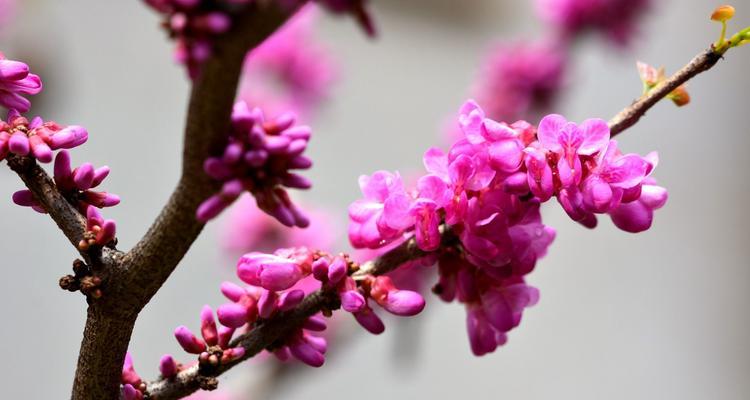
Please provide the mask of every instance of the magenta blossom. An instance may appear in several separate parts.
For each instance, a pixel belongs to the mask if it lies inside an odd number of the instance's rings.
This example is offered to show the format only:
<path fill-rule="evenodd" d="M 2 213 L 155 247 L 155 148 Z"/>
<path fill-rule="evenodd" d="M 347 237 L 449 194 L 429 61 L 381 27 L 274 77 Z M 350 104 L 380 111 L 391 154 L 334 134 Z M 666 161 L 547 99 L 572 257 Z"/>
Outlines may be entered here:
<path fill-rule="evenodd" d="M 223 183 L 220 192 L 208 198 L 201 204 L 196 212 L 197 219 L 205 222 L 215 217 L 235 201 L 244 191 L 248 191 L 255 197 L 258 207 L 286 226 L 307 227 L 310 221 L 292 202 L 284 187 L 303 189 L 311 188 L 311 182 L 306 178 L 290 171 L 310 168 L 312 161 L 303 155 L 311 134 L 311 129 L 306 126 L 295 125 L 295 115 L 288 113 L 267 121 L 259 108 L 250 110 L 244 102 L 238 102 L 234 108 L 230 138 L 222 156 L 208 158 L 204 164 L 204 170 L 212 178 Z"/>
<path fill-rule="evenodd" d="M 351 204 L 349 208 L 349 215 L 351 222 L 349 229 L 349 239 L 355 247 L 362 247 L 377 248 L 400 237 L 409 225 L 408 212 L 411 199 L 406 192 L 401 178 L 398 173 L 393 174 L 386 171 L 377 171 L 371 176 L 362 175 L 359 179 L 359 184 L 364 198 Z M 389 211 L 385 212 L 386 203 Z"/>
<path fill-rule="evenodd" d="M 558 161 L 556 165 L 560 184 L 565 189 L 580 183 L 582 173 L 581 156 L 591 156 L 598 153 L 606 148 L 609 138 L 609 129 L 606 121 L 599 119 L 589 119 L 578 125 L 568 121 L 560 115 L 552 114 L 543 118 L 539 125 L 537 135 L 542 148 L 554 154 Z"/>
<path fill-rule="evenodd" d="M 8 109 L 18 110 L 20 112 L 25 112 L 29 111 L 31 104 L 29 100 L 21 95 L 34 95 L 40 93 L 42 89 L 42 83 L 40 77 L 30 73 L 28 65 L 22 62 L 10 60 L 6 59 L 4 55 L 0 52 L 0 105 Z"/>
<path fill-rule="evenodd" d="M 632 233 L 650 227 L 654 211 L 666 202 L 666 192 L 648 177 L 658 163 L 655 152 L 645 157 L 620 152 L 615 141 L 611 141 L 607 122 L 593 118 L 577 125 L 558 115 L 545 116 L 537 128 L 522 120 L 509 124 L 490 119 L 476 102 L 468 101 L 460 108 L 457 126 L 463 135 L 446 153 L 434 148 L 427 151 L 423 159 L 428 174 L 418 179 L 415 190 L 405 189 L 397 174 L 381 171 L 360 180 L 364 198 L 350 205 L 350 240 L 355 247 L 384 248 L 410 239 L 410 232 L 421 251 L 430 252 L 424 259 L 424 265 L 439 263 L 439 284 L 433 289 L 443 300 L 463 302 L 467 308 L 467 327 L 473 350 L 478 356 L 492 351 L 507 340 L 507 333 L 519 324 L 523 310 L 537 302 L 539 292 L 525 284 L 525 277 L 532 271 L 555 237 L 555 231 L 541 222 L 540 205 L 554 196 L 573 220 L 592 228 L 597 224 L 596 214 L 609 213 L 617 226 Z M 378 333 L 383 325 L 367 304 L 349 292 L 344 299 L 361 324 L 368 330 Z M 361 294 L 393 312 L 402 312 L 401 305 L 415 305 L 410 298 L 395 297 L 398 304 L 390 304 L 382 298 L 379 290 L 365 291 Z"/>

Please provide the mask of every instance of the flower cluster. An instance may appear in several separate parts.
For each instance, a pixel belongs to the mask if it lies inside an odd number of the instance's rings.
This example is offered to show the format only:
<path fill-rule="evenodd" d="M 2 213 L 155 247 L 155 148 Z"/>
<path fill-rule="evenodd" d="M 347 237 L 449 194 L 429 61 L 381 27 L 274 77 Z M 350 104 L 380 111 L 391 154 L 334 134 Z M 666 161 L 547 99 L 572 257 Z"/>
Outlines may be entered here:
<path fill-rule="evenodd" d="M 270 120 L 265 119 L 262 111 L 257 108 L 250 110 L 245 102 L 239 102 L 235 106 L 232 116 L 230 138 L 222 156 L 208 158 L 204 164 L 204 170 L 210 177 L 223 183 L 221 191 L 205 200 L 198 208 L 195 216 L 201 221 L 207 221 L 215 217 L 231 204 L 246 190 L 253 194 L 257 202 L 258 207 L 287 226 L 307 227 L 309 220 L 292 202 L 284 187 L 306 189 L 311 186 L 311 182 L 302 176 L 289 171 L 309 168 L 312 164 L 311 160 L 303 155 L 311 135 L 311 129 L 306 126 L 295 125 L 295 115 L 287 113 Z"/>
<path fill-rule="evenodd" d="M 176 42 L 174 57 L 176 61 L 186 66 L 189 75 L 193 80 L 199 74 L 202 63 L 209 58 L 212 52 L 214 40 L 220 35 L 228 31 L 232 24 L 231 14 L 249 3 L 253 0 L 226 0 L 214 1 L 192 0 L 143 0 L 150 6 L 158 12 L 164 15 L 165 21 L 164 25 L 170 35 Z"/>
<path fill-rule="evenodd" d="M 469 334 L 474 352 L 479 355 L 492 351 L 506 340 L 506 333 L 519 323 L 523 309 L 536 303 L 539 294 L 523 281 L 554 239 L 555 231 L 541 223 L 540 204 L 555 196 L 566 212 L 575 220 L 589 227 L 596 226 L 596 214 L 609 213 L 618 228 L 631 232 L 639 232 L 650 227 L 654 211 L 665 203 L 667 195 L 649 176 L 658 161 L 655 152 L 644 157 L 633 154 L 623 155 L 610 135 L 606 121 L 590 119 L 577 126 L 558 115 L 545 116 L 537 128 L 524 121 L 507 124 L 489 119 L 475 102 L 469 101 L 460 109 L 459 128 L 465 137 L 453 145 L 447 154 L 436 148 L 427 151 L 423 160 L 428 173 L 419 179 L 414 190 L 407 190 L 398 174 L 382 171 L 359 178 L 364 198 L 356 201 L 349 208 L 350 223 L 349 236 L 351 243 L 357 248 L 379 248 L 400 240 L 412 232 L 418 246 L 427 253 L 440 250 L 438 258 L 440 282 L 436 290 L 444 300 L 457 300 L 467 305 Z M 444 237 L 457 237 L 457 243 L 444 244 Z"/>
<path fill-rule="evenodd" d="M 0 104 L 10 108 L 8 114 L 7 121 L 0 121 L 0 160 L 5 159 L 10 154 L 23 157 L 31 157 L 42 163 L 50 163 L 53 159 L 54 151 L 60 150 L 54 158 L 54 181 L 58 190 L 69 203 L 76 207 L 80 213 L 86 215 L 87 229 L 78 246 L 81 251 L 86 251 L 93 245 L 104 246 L 114 242 L 116 229 L 114 221 L 104 219 L 96 208 L 110 207 L 119 204 L 120 198 L 112 193 L 94 191 L 110 173 L 109 167 L 96 168 L 90 163 L 85 163 L 72 170 L 70 154 L 64 149 L 72 149 L 85 143 L 88 139 L 88 132 L 84 127 L 75 125 L 64 127 L 52 121 L 45 121 L 40 117 L 35 117 L 30 121 L 18 112 L 30 109 L 30 102 L 18 94 L 35 94 L 41 91 L 42 85 L 39 77 L 29 73 L 28 66 L 23 63 L 4 59 L 0 53 Z M 29 207 L 42 214 L 47 212 L 31 191 L 24 189 L 14 193 L 12 199 L 17 205 Z"/>
<path fill-rule="evenodd" d="M 239 98 L 252 105 L 261 106 L 268 115 L 275 115 L 285 110 L 294 110 L 306 120 L 329 94 L 333 83 L 338 75 L 338 67 L 329 49 L 314 39 L 314 25 L 317 16 L 316 9 L 309 6 L 302 9 L 281 28 L 259 46 L 248 53 L 244 64 L 242 77 L 239 89 Z"/>
<path fill-rule="evenodd" d="M 25 117 L 19 114 L 17 110 L 11 109 L 8 114 L 7 121 L 0 121 L 0 160 L 4 159 L 10 154 L 21 156 L 31 156 L 43 163 L 50 163 L 53 158 L 53 150 L 74 148 L 86 142 L 88 134 L 84 127 L 76 126 L 63 127 L 52 121 L 45 122 L 39 117 L 33 118 L 31 122 Z"/>
<path fill-rule="evenodd" d="M 376 334 L 383 332 L 385 327 L 370 305 L 370 300 L 392 314 L 403 316 L 411 316 L 421 312 L 424 307 L 424 299 L 418 293 L 397 289 L 389 277 L 366 276 L 355 281 L 350 275 L 359 267 L 345 255 L 333 256 L 326 253 L 305 248 L 278 249 L 274 254 L 248 253 L 238 261 L 237 270 L 238 277 L 250 286 L 244 287 L 228 282 L 222 284 L 221 291 L 231 301 L 220 306 L 217 310 L 218 322 L 231 329 L 252 330 L 255 323 L 297 307 L 312 290 L 322 288 L 338 294 L 343 309 L 353 314 L 356 320 L 367 330 Z M 324 331 L 327 327 L 326 321 L 319 314 L 308 318 L 302 326 L 284 339 L 283 343 L 272 351 L 282 361 L 293 357 L 309 365 L 318 367 L 324 363 L 327 346 L 326 339 L 313 333 Z M 323 314 L 330 315 L 330 309 Z"/>
<path fill-rule="evenodd" d="M 235 332 L 235 328 L 223 326 L 217 327 L 212 310 L 209 306 L 204 306 L 200 314 L 202 340 L 197 337 L 185 326 L 179 326 L 174 333 L 176 339 L 181 347 L 188 353 L 199 355 L 199 367 L 212 369 L 218 367 L 220 363 L 227 363 L 238 359 L 244 356 L 245 350 L 241 347 L 230 347 L 229 344 Z M 160 362 L 160 370 L 163 376 L 168 378 L 177 374 L 177 365 L 171 356 L 164 356 Z"/>
<path fill-rule="evenodd" d="M 87 216 L 87 231 L 78 246 L 80 250 L 84 251 L 94 245 L 104 246 L 115 240 L 116 225 L 113 220 L 104 220 L 97 208 L 111 207 L 119 204 L 120 200 L 117 195 L 105 192 L 94 191 L 109 174 L 110 170 L 107 166 L 96 168 L 90 163 L 85 163 L 75 169 L 71 169 L 71 161 L 70 154 L 64 150 L 57 154 L 54 165 L 54 181 L 61 194 L 83 214 Z M 17 205 L 30 207 L 41 214 L 47 212 L 36 199 L 30 190 L 25 189 L 13 193 L 13 200 Z"/>
<path fill-rule="evenodd" d="M 540 15 L 546 22 L 556 27 L 562 35 L 573 36 L 585 30 L 598 30 L 606 34 L 615 42 L 621 44 L 627 43 L 632 37 L 635 30 L 635 21 L 650 8 L 652 1 L 648 0 L 537 0 L 537 8 Z"/>
<path fill-rule="evenodd" d="M 38 94 L 42 89 L 42 83 L 40 77 L 30 73 L 28 65 L 22 62 L 6 59 L 4 55 L 0 52 L 0 105 L 8 109 L 14 109 L 23 112 L 28 112 L 31 106 L 30 101 L 22 96 L 23 94 L 30 95 Z"/>

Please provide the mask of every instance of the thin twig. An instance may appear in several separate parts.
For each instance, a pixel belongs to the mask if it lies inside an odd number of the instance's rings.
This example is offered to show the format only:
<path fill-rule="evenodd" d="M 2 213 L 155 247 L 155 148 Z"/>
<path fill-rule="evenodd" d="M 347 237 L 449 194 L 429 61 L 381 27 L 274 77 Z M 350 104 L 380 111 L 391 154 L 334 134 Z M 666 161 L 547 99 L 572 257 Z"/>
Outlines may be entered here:
<path fill-rule="evenodd" d="M 702 72 L 706 71 L 714 66 L 722 57 L 726 50 L 719 52 L 711 48 L 709 48 L 692 59 L 689 63 L 663 82 L 658 85 L 619 113 L 609 121 L 610 131 L 611 136 L 613 137 L 632 126 L 653 106 L 681 85 Z"/>

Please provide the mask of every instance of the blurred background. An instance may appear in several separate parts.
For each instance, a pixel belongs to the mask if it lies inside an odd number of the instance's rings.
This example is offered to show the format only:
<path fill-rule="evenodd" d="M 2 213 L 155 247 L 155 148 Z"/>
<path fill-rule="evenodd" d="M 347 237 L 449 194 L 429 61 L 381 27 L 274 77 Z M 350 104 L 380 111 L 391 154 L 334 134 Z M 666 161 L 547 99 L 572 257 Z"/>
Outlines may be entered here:
<path fill-rule="evenodd" d="M 750 49 L 740 47 L 714 69 L 690 82 L 691 104 L 679 110 L 667 101 L 655 106 L 641 122 L 619 138 L 623 149 L 644 154 L 656 148 L 662 159 L 655 176 L 670 192 L 669 203 L 657 213 L 653 229 L 635 236 L 618 230 L 604 217 L 594 232 L 575 224 L 555 205 L 545 209 L 545 222 L 559 231 L 549 253 L 527 280 L 541 290 L 541 302 L 525 313 L 523 323 L 495 353 L 476 359 L 469 350 L 462 306 L 428 298 L 428 311 L 410 321 L 387 319 L 387 331 L 377 338 L 355 329 L 355 335 L 329 344 L 330 356 L 323 369 L 305 368 L 287 376 L 272 398 L 287 399 L 475 398 L 570 399 L 750 399 L 750 347 L 747 342 L 750 325 L 750 234 L 750 168 L 747 102 Z M 346 206 L 359 196 L 357 176 L 379 169 L 407 171 L 420 169 L 423 150 L 441 143 L 444 121 L 455 114 L 476 77 L 483 52 L 496 41 L 536 37 L 548 27 L 535 17 L 530 1 L 472 0 L 380 0 L 370 5 L 381 34 L 374 41 L 367 38 L 351 19 L 320 15 L 319 34 L 341 64 L 341 77 L 315 123 L 310 153 L 316 164 L 307 175 L 316 185 L 298 197 L 333 211 L 340 245 L 345 247 Z M 45 82 L 45 93 L 34 100 L 34 111 L 63 124 L 83 124 L 90 131 L 89 143 L 72 153 L 75 164 L 87 161 L 113 168 L 104 188 L 121 196 L 122 203 L 105 214 L 118 222 L 119 248 L 128 250 L 146 230 L 168 197 L 178 177 L 182 134 L 189 84 L 182 68 L 171 61 L 172 46 L 158 26 L 158 16 L 137 1 L 97 0 L 23 0 L 0 32 L 0 48 L 9 58 L 27 61 Z M 9 169 L 0 170 L 0 210 L 5 228 L 0 235 L 5 278 L 0 281 L 4 327 L 0 332 L 0 351 L 7 358 L 0 368 L 3 398 L 52 399 L 68 397 L 85 317 L 85 298 L 59 290 L 57 280 L 69 272 L 76 253 L 47 217 L 13 205 L 9 198 L 22 184 Z M 639 34 L 628 49 L 617 48 L 601 36 L 588 36 L 574 47 L 565 90 L 555 109 L 575 122 L 590 117 L 610 118 L 641 93 L 635 62 L 640 59 L 673 72 L 718 37 L 719 26 L 707 20 L 717 3 L 706 0 L 660 0 L 639 25 Z M 188 361 L 171 334 L 178 324 L 197 329 L 200 306 L 222 304 L 219 282 L 234 279 L 233 260 L 218 247 L 220 221 L 211 223 L 164 287 L 140 315 L 130 346 L 138 372 L 148 380 L 156 376 L 158 358 L 165 352 Z M 222 378 L 221 388 L 243 394 L 234 398 L 256 399 L 270 375 L 268 366 L 249 363 Z M 733 28 L 750 24 L 750 0 L 733 0 L 738 11 Z"/>

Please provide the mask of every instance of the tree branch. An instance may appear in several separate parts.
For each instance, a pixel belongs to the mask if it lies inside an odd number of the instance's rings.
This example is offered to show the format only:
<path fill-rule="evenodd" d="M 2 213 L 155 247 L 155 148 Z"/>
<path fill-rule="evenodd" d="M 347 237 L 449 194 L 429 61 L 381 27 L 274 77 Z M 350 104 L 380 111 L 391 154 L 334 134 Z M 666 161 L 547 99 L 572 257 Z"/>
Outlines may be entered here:
<path fill-rule="evenodd" d="M 11 154 L 7 156 L 7 163 L 12 170 L 17 173 L 27 187 L 33 194 L 36 200 L 40 203 L 70 242 L 79 252 L 86 262 L 99 270 L 103 271 L 117 267 L 124 253 L 107 247 L 101 249 L 101 254 L 96 257 L 91 257 L 91 253 L 78 250 L 78 245 L 86 230 L 86 221 L 84 216 L 60 193 L 51 177 L 38 165 L 34 159 L 27 157 L 22 157 Z"/>
<path fill-rule="evenodd" d="M 163 400 L 171 400 L 183 398 L 200 389 L 203 383 L 222 374 L 242 362 L 254 356 L 265 349 L 283 342 L 284 338 L 291 334 L 303 324 L 306 319 L 325 309 L 334 310 L 340 307 L 338 295 L 333 292 L 321 289 L 307 296 L 297 308 L 260 322 L 249 332 L 234 339 L 230 345 L 232 347 L 242 346 L 246 351 L 242 358 L 220 366 L 216 372 L 210 376 L 201 375 L 197 365 L 193 366 L 182 371 L 173 379 L 161 379 L 147 384 L 147 391 L 152 399 Z M 416 260 L 434 253 L 423 252 L 417 245 L 416 239 L 412 238 L 372 261 L 363 264 L 358 271 L 351 275 L 356 279 L 368 275 L 381 275 L 389 272 L 409 261 Z M 443 240 L 446 246 L 454 245 L 456 238 L 450 231 L 444 231 Z"/>
<path fill-rule="evenodd" d="M 685 66 L 670 77 L 637 100 L 631 105 L 623 110 L 609 121 L 611 138 L 635 124 L 649 109 L 674 90 L 686 82 L 700 73 L 708 70 L 714 66 L 723 56 L 727 49 L 720 51 L 714 50 L 713 47 L 708 49 L 696 56 Z"/>
<path fill-rule="evenodd" d="M 261 43 L 285 22 L 297 9 L 282 8 L 276 1 L 253 2 L 233 19 L 233 28 L 215 43 L 214 54 L 203 66 L 202 72 L 195 82 L 191 93 L 185 130 L 182 174 L 176 189 L 150 229 L 138 244 L 121 259 L 122 267 L 116 276 L 112 276 L 103 298 L 90 306 L 76 373 L 72 396 L 73 400 L 116 399 L 119 395 L 119 378 L 125 354 L 137 315 L 163 284 L 188 250 L 203 228 L 203 224 L 196 221 L 195 212 L 199 204 L 216 190 L 218 186 L 202 171 L 202 163 L 209 156 L 221 151 L 226 142 L 231 113 L 242 64 L 247 51 Z"/>
<path fill-rule="evenodd" d="M 147 383 L 147 392 L 153 399 L 164 400 L 180 399 L 200 389 L 205 381 L 217 377 L 241 362 L 254 356 L 265 349 L 283 342 L 284 338 L 302 325 L 306 319 L 324 309 L 335 309 L 340 307 L 336 294 L 329 291 L 320 290 L 306 297 L 302 304 L 295 309 L 278 315 L 268 320 L 259 322 L 251 331 L 233 340 L 231 347 L 242 346 L 246 351 L 242 358 L 223 365 L 211 376 L 202 376 L 197 365 L 185 369 L 172 379 L 161 379 Z M 611 135 L 615 136 L 636 123 L 651 107 L 675 89 L 696 75 L 713 67 L 727 50 L 715 51 L 712 47 L 697 56 L 683 68 L 612 118 L 609 123 Z M 430 254 L 420 250 L 412 238 L 378 258 L 362 265 L 359 271 L 351 275 L 356 279 L 369 275 L 381 275 L 389 272 L 408 261 L 418 259 Z M 443 240 L 447 246 L 455 243 L 455 235 L 443 228 Z"/>

